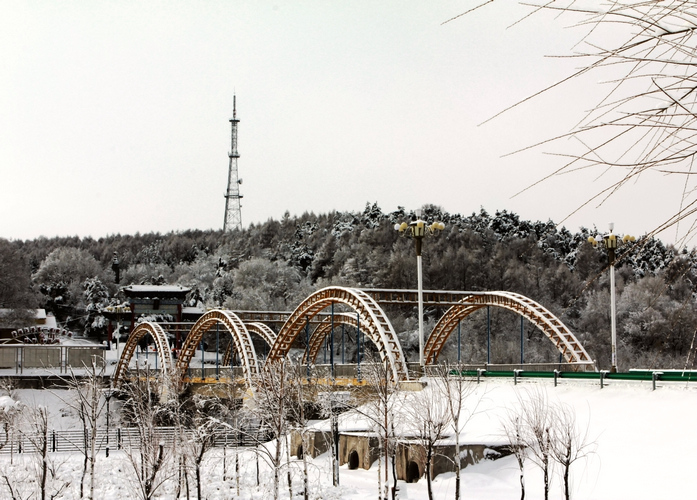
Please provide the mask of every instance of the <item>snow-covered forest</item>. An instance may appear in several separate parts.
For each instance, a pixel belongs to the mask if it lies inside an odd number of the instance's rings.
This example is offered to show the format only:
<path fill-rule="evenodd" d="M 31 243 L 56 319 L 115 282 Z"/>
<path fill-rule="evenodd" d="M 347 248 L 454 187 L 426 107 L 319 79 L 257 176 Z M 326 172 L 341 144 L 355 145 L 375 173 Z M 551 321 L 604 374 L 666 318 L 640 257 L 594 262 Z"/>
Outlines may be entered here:
<path fill-rule="evenodd" d="M 291 310 L 313 291 L 329 285 L 375 288 L 416 289 L 416 269 L 413 242 L 394 231 L 394 223 L 409 220 L 413 214 L 402 209 L 387 214 L 370 202 L 363 211 L 289 215 L 235 232 L 193 230 L 164 234 L 111 235 L 100 239 L 72 237 L 42 238 L 24 241 L 0 240 L 2 275 L 12 277 L 0 286 L 0 308 L 43 307 L 56 316 L 61 326 L 102 339 L 106 325 L 99 309 L 122 301 L 118 287 L 131 284 L 178 284 L 192 288 L 188 304 L 237 310 Z M 606 228 L 583 228 L 575 234 L 551 221 L 531 223 L 506 210 L 488 214 L 484 209 L 467 216 L 447 213 L 435 205 L 424 206 L 424 219 L 444 222 L 445 231 L 423 242 L 424 288 L 434 290 L 504 290 L 524 294 L 554 312 L 575 333 L 600 368 L 610 367 L 610 330 L 608 257 L 606 251 L 595 249 L 587 242 L 589 236 L 604 232 Z M 679 250 L 663 244 L 659 239 L 637 237 L 637 241 L 618 250 L 617 276 L 619 368 L 682 368 L 695 364 L 689 353 L 697 322 L 695 303 L 697 255 L 694 250 Z M 492 363 L 516 362 L 519 356 L 519 317 L 504 311 L 491 311 Z M 476 314 L 462 324 L 464 361 L 481 362 L 485 351 L 486 319 Z M 401 307 L 387 312 L 410 358 L 415 356 L 416 309 Z M 525 328 L 527 361 L 549 361 L 548 342 L 531 326 Z M 444 311 L 426 308 L 427 331 Z M 119 262 L 120 283 L 115 285 L 113 265 L 115 255 Z M 448 346 L 443 353 L 452 360 L 454 345 Z"/>

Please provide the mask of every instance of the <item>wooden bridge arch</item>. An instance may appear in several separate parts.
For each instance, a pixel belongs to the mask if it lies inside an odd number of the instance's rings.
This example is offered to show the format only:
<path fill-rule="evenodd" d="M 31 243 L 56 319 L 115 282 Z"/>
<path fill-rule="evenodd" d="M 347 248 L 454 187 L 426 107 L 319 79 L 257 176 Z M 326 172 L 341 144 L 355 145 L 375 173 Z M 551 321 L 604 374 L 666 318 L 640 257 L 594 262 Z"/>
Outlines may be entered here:
<path fill-rule="evenodd" d="M 319 353 L 325 339 L 332 329 L 332 317 L 327 317 L 315 328 L 310 337 L 309 348 L 303 356 L 303 364 L 314 363 Z M 356 328 L 359 322 L 356 314 L 346 313 L 336 313 L 334 316 L 334 326 L 343 324 Z"/>
<path fill-rule="evenodd" d="M 166 334 L 159 324 L 150 322 L 145 322 L 136 326 L 129 336 L 120 358 L 115 372 L 112 378 L 112 384 L 114 388 L 119 386 L 127 370 L 133 355 L 138 344 L 146 335 L 150 335 L 154 340 L 155 345 L 161 359 L 161 369 L 164 380 L 173 372 L 173 359 Z"/>
<path fill-rule="evenodd" d="M 278 336 L 268 356 L 267 361 L 276 362 L 287 355 L 292 345 L 302 330 L 306 327 L 306 323 L 324 309 L 334 303 L 344 304 L 358 313 L 361 331 L 377 346 L 382 361 L 388 361 L 393 380 L 408 380 L 408 372 L 406 362 L 396 334 L 389 320 L 382 309 L 373 298 L 360 289 L 341 287 L 327 287 L 312 294 L 303 301 L 295 310 L 280 329 Z"/>
<path fill-rule="evenodd" d="M 222 324 L 230 334 L 236 351 L 240 353 L 241 363 L 246 381 L 250 383 L 259 371 L 257 358 L 250 335 L 245 325 L 234 312 L 216 309 L 207 312 L 195 323 L 186 338 L 177 360 L 176 367 L 181 377 L 185 374 L 196 349 L 205 333 L 217 324 Z"/>
<path fill-rule="evenodd" d="M 266 342 L 269 347 L 272 347 L 276 339 L 276 334 L 270 327 L 263 323 L 259 322 L 252 322 L 248 323 L 244 323 L 249 333 L 255 333 L 261 337 Z M 227 347 L 222 360 L 223 366 L 230 366 L 232 359 L 234 343 L 232 341 Z"/>
<path fill-rule="evenodd" d="M 517 313 L 530 321 L 550 339 L 568 363 L 589 364 L 593 363 L 590 357 L 573 333 L 553 314 L 541 305 L 526 297 L 517 293 L 497 291 L 498 292 L 481 292 L 473 293 L 460 300 L 459 304 L 450 307 L 437 323 L 429 336 L 424 349 L 424 358 L 427 365 L 435 363 L 447 339 L 456 327 L 458 322 L 475 311 L 487 306 L 501 307 Z"/>

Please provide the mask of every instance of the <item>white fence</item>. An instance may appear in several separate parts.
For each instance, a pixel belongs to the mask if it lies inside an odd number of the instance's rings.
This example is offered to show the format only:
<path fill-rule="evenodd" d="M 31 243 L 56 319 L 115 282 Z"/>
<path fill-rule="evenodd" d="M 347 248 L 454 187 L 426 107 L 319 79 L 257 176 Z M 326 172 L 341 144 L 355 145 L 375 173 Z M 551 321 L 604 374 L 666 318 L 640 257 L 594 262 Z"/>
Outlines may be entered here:
<path fill-rule="evenodd" d="M 62 373 L 67 371 L 69 367 L 80 368 L 91 366 L 94 361 L 99 368 L 105 365 L 105 349 L 101 346 L 75 346 L 0 344 L 0 369 L 14 369 L 16 373 L 23 373 L 24 369 L 34 369 L 38 368 L 57 369 Z"/>

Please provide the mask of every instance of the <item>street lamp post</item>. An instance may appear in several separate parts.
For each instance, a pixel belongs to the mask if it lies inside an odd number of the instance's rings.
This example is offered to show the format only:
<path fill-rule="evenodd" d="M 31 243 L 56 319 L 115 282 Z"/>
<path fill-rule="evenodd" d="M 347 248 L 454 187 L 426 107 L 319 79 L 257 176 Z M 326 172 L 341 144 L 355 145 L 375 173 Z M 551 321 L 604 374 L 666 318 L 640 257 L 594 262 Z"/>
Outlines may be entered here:
<path fill-rule="evenodd" d="M 414 239 L 417 259 L 417 282 L 419 339 L 419 362 L 422 372 L 424 371 L 424 337 L 423 314 L 423 285 L 422 262 L 421 256 L 422 250 L 422 241 L 426 234 L 435 234 L 445 228 L 444 224 L 440 222 L 434 222 L 430 225 L 421 219 L 422 211 L 417 208 L 415 216 L 410 223 L 405 222 L 399 223 L 394 226 L 402 235 L 410 237 Z"/>
<path fill-rule="evenodd" d="M 116 392 L 110 388 L 105 388 L 104 391 L 104 395 L 106 402 L 106 448 L 105 452 L 107 457 L 109 456 L 109 443 L 110 421 L 110 400 Z"/>
<path fill-rule="evenodd" d="M 610 280 L 611 323 L 611 372 L 616 374 L 617 370 L 616 311 L 615 286 L 615 271 L 616 251 L 618 247 L 618 243 L 623 243 L 634 242 L 636 238 L 627 234 L 619 240 L 614 233 L 614 223 L 609 223 L 609 232 L 603 236 L 589 237 L 588 241 L 596 248 L 600 245 L 604 246 L 608 253 Z"/>

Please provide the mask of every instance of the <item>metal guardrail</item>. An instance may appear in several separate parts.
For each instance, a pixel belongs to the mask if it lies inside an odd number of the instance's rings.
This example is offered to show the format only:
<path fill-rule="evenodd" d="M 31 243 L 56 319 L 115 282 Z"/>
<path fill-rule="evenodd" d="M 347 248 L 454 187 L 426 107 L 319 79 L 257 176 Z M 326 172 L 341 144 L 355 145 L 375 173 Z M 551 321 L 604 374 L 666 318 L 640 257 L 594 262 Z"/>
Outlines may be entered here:
<path fill-rule="evenodd" d="M 495 364 L 486 363 L 461 365 L 462 370 L 475 373 L 479 371 L 494 373 L 505 373 L 517 371 L 523 371 L 527 373 L 552 373 L 556 371 L 563 373 L 593 373 L 597 374 L 594 363 L 557 363 Z M 360 363 L 335 363 L 333 371 L 331 365 L 322 363 L 295 366 L 296 373 L 299 378 L 303 378 L 309 375 L 314 379 L 350 379 L 363 380 L 366 374 L 371 372 L 374 368 L 372 363 L 364 362 Z M 214 380 L 244 380 L 244 373 L 242 368 L 237 366 L 231 368 L 221 366 L 216 367 L 206 363 L 203 368 L 192 362 L 186 372 L 186 377 L 190 380 L 204 380 L 208 383 Z M 408 362 L 407 366 L 410 380 L 417 380 L 424 376 L 424 371 L 418 362 Z M 126 372 L 130 376 L 147 373 L 157 374 L 161 371 L 151 367 L 138 369 L 131 368 Z M 435 376 L 447 365 L 425 365 L 425 376 Z"/>
<path fill-rule="evenodd" d="M 518 369 L 510 371 L 497 371 L 482 369 L 475 370 L 452 370 L 449 375 L 476 378 L 478 382 L 483 378 L 513 378 L 515 383 L 520 379 L 526 378 L 537 379 L 554 379 L 555 387 L 559 379 L 584 380 L 598 380 L 601 388 L 609 381 L 652 381 L 652 389 L 656 389 L 657 382 L 676 382 L 693 383 L 697 382 L 697 371 L 690 371 L 668 370 L 664 371 L 656 370 L 635 370 L 628 372 L 620 372 L 614 373 L 604 370 L 596 372 L 564 372 L 557 370 L 551 371 L 529 371 Z"/>
<path fill-rule="evenodd" d="M 595 365 L 593 362 L 571 363 L 565 363 L 553 362 L 551 363 L 524 363 L 502 364 L 483 363 L 475 364 L 464 364 L 460 366 L 463 371 L 473 371 L 482 370 L 490 372 L 511 372 L 516 371 L 553 373 L 555 370 L 559 372 L 566 373 L 576 372 L 577 373 L 598 373 L 595 369 Z M 443 365 L 426 365 L 426 374 L 432 374 L 433 370 L 442 369 Z"/>
<path fill-rule="evenodd" d="M 96 446 L 98 452 L 106 452 L 107 449 L 118 450 L 125 448 L 139 448 L 141 441 L 141 433 L 138 428 L 128 428 L 99 429 L 96 434 Z M 48 452 L 56 452 L 83 453 L 89 442 L 89 434 L 82 430 L 49 430 L 46 436 Z M 218 431 L 214 433 L 213 447 L 251 447 L 270 439 L 269 433 L 260 426 L 248 428 L 244 432 Z M 38 453 L 44 442 L 43 435 L 36 433 L 15 432 L 0 437 L 0 454 L 29 453 Z M 173 427 L 156 427 L 154 433 L 156 442 L 171 446 L 176 442 L 185 442 L 192 439 L 193 433 L 187 430 L 179 431 Z"/>

